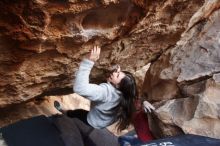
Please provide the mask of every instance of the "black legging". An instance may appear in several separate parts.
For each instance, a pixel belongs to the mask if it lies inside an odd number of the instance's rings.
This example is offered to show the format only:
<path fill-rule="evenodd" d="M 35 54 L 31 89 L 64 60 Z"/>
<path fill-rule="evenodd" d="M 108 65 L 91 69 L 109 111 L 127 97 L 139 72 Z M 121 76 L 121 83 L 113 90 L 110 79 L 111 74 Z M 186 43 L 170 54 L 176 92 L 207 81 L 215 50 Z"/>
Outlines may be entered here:
<path fill-rule="evenodd" d="M 119 145 L 117 139 L 117 137 L 104 128 L 105 129 L 94 129 L 93 127 L 89 126 L 77 118 L 68 118 L 67 116 L 63 116 L 57 115 L 59 116 L 55 116 L 52 121 L 53 121 L 56 126 L 59 130 L 60 131 L 60 135 L 65 145 L 66 146 L 117 146 Z"/>
<path fill-rule="evenodd" d="M 60 133 L 62 139 L 65 144 L 65 146 L 85 146 L 88 140 L 89 140 L 88 138 L 90 134 L 94 129 L 93 127 L 89 126 L 79 119 L 77 118 L 69 118 L 66 116 L 58 116 L 53 118 L 53 121 L 57 128 L 59 129 Z"/>
<path fill-rule="evenodd" d="M 80 120 L 86 124 L 90 126 L 88 122 L 87 123 L 87 119 L 88 111 L 87 111 L 83 109 L 77 109 L 75 110 L 68 110 L 66 113 L 67 116 L 71 118 L 76 118 Z"/>

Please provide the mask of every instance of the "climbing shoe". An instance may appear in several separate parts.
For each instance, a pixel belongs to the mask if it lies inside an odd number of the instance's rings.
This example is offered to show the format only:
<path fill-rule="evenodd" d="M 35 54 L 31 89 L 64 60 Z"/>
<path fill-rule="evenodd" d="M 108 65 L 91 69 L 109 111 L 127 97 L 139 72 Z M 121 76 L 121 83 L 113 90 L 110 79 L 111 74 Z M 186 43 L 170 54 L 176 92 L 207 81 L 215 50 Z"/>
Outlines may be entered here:
<path fill-rule="evenodd" d="M 54 106 L 58 111 L 62 112 L 62 108 L 59 102 L 58 101 L 54 101 Z"/>

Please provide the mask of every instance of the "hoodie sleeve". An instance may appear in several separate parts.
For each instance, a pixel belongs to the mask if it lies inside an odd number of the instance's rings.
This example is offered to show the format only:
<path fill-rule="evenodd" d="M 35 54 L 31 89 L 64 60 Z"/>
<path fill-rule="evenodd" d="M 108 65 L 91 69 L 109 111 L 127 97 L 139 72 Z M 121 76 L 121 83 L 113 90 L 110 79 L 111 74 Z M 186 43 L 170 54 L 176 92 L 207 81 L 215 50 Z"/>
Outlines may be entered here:
<path fill-rule="evenodd" d="M 82 96 L 83 96 L 92 101 L 103 101 L 103 102 L 107 100 L 107 98 L 108 90 L 106 86 L 105 86 L 94 84 L 89 83 L 89 76 L 92 68 L 94 64 L 94 62 L 87 59 L 84 59 L 80 64 L 79 70 L 76 73 L 75 82 L 73 88 L 74 92 Z"/>

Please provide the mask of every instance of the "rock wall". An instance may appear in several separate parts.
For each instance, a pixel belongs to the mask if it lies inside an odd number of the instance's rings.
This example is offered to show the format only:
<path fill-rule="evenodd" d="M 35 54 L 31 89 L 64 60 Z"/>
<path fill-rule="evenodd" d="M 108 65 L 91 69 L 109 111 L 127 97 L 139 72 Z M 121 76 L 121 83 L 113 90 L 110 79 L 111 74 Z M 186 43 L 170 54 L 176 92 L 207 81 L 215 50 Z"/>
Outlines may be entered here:
<path fill-rule="evenodd" d="M 148 72 L 146 73 L 143 90 L 146 99 L 154 103 L 157 108 L 154 114 L 151 118 L 151 126 L 155 134 L 159 137 L 171 135 L 175 135 L 182 132 L 187 133 L 203 135 L 215 138 L 220 138 L 220 97 L 219 99 L 220 91 L 220 30 L 220 0 L 215 0 L 211 1 L 207 0 L 204 4 L 193 16 L 190 21 L 186 30 L 174 48 L 168 50 L 156 61 L 152 64 Z M 163 131 L 161 135 L 155 127 L 159 127 Z M 159 120 L 161 122 L 155 122 L 155 119 Z"/>
<path fill-rule="evenodd" d="M 55 0 L 57 1 L 37 0 L 26 1 L 20 0 L 12 1 L 2 0 L 0 4 L 0 73 L 1 77 L 0 82 L 0 107 L 6 107 L 13 104 L 21 103 L 39 96 L 49 95 L 66 94 L 72 93 L 72 81 L 74 78 L 74 73 L 78 67 L 80 60 L 87 54 L 94 44 L 102 45 L 102 51 L 101 58 L 92 72 L 92 77 L 95 81 L 99 81 L 103 80 L 103 73 L 105 68 L 114 63 L 119 63 L 123 69 L 135 72 L 152 60 L 156 59 L 163 51 L 172 46 L 179 40 L 181 34 L 186 28 L 189 20 L 194 13 L 199 9 L 202 4 L 200 0 L 186 0 L 174 1 L 176 0 L 136 1 L 119 0 L 111 1 L 105 0 L 101 1 Z"/>
<path fill-rule="evenodd" d="M 0 107 L 5 107 L 12 104 L 21 103 L 35 97 L 54 94 L 67 94 L 72 93 L 72 81 L 74 77 L 73 73 L 75 72 L 81 59 L 87 54 L 94 44 L 104 45 L 110 43 L 111 41 L 125 33 L 136 23 L 133 19 L 139 19 L 142 14 L 142 9 L 137 7 L 133 3 L 125 1 L 112 3 L 105 1 L 98 3 L 95 1 L 47 1 L 42 0 L 22 1 L 8 1 L 4 0 L 0 2 L 1 13 L 0 11 L 0 31 L 1 35 L 0 50 L 1 54 L 0 59 L 0 73 L 1 77 L 0 90 Z M 99 70 L 95 72 L 101 72 Z"/>

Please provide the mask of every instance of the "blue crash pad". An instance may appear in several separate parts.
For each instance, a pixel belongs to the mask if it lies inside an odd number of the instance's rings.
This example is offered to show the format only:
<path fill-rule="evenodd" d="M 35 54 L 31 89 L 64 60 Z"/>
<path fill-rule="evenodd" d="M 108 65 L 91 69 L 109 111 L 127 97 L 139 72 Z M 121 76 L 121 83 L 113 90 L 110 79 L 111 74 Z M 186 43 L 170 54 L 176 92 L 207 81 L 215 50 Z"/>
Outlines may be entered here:
<path fill-rule="evenodd" d="M 150 142 L 144 144 L 134 145 L 132 146 L 220 146 L 220 139 L 217 139 L 201 136 L 189 134 L 185 134 L 187 135 L 183 135 L 171 137 L 157 140 L 154 140 Z"/>

